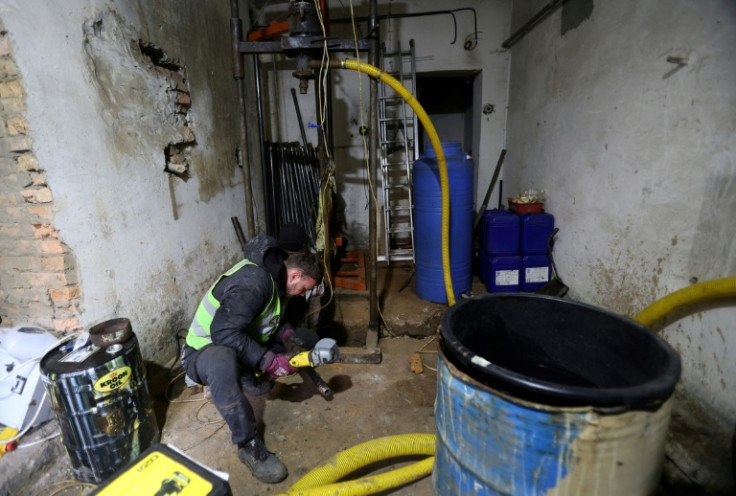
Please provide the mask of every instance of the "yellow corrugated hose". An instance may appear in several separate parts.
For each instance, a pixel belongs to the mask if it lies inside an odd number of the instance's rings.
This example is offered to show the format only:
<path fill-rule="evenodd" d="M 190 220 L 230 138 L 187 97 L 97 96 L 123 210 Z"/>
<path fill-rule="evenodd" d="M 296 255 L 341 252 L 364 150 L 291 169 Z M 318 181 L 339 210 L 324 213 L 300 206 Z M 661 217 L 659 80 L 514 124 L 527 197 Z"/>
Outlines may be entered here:
<path fill-rule="evenodd" d="M 375 439 L 355 446 L 333 456 L 322 465 L 309 472 L 292 486 L 283 496 L 293 496 L 332 495 L 346 496 L 374 494 L 415 481 L 431 473 L 434 460 L 435 434 L 404 434 Z M 429 455 L 428 458 L 395 470 L 351 481 L 335 482 L 358 469 L 382 460 L 409 455 Z"/>
<path fill-rule="evenodd" d="M 367 63 L 346 59 L 339 62 L 339 67 L 358 71 L 378 79 L 392 88 L 401 96 L 414 111 L 427 133 L 436 155 L 439 168 L 441 195 L 441 240 L 442 262 L 444 282 L 448 303 L 451 306 L 455 304 L 455 299 L 451 275 L 449 240 L 450 206 L 449 184 L 446 161 L 440 140 L 433 124 L 422 107 L 410 91 L 400 82 L 380 69 Z"/>
<path fill-rule="evenodd" d="M 736 296 L 736 277 L 729 277 L 698 283 L 676 291 L 656 301 L 637 314 L 634 318 L 637 322 L 649 327 L 669 313 L 685 305 L 720 297 Z"/>

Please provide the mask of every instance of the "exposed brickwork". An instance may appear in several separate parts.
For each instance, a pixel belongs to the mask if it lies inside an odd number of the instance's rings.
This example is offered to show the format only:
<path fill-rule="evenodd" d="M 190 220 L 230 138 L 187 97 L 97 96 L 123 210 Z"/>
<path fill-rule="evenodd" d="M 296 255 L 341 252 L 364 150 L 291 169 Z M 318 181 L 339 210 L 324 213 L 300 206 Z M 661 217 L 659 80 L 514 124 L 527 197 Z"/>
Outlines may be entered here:
<path fill-rule="evenodd" d="M 175 104 L 175 117 L 181 139 L 170 143 L 165 147 L 164 152 L 166 163 L 165 170 L 185 179 L 189 178 L 189 149 L 196 144 L 196 138 L 190 125 L 188 113 L 191 107 L 191 97 L 183 68 L 171 61 L 161 49 L 152 45 L 141 44 L 141 51 L 149 56 L 156 67 L 157 71 L 169 81 L 167 91 Z"/>
<path fill-rule="evenodd" d="M 63 236 L 53 225 L 53 192 L 47 181 L 46 175 L 33 152 L 26 115 L 25 92 L 20 72 L 12 56 L 12 44 L 0 21 L 0 316 L 4 327 L 28 322 L 63 332 L 82 330 L 79 318 L 81 297 L 76 258 L 63 241 Z"/>

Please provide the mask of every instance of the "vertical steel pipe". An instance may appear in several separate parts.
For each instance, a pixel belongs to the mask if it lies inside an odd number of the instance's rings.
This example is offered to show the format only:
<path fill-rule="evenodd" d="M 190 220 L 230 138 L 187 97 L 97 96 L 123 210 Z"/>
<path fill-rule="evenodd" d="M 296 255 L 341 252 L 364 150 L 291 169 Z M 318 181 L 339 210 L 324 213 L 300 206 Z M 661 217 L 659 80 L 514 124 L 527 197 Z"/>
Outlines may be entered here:
<path fill-rule="evenodd" d="M 240 144 L 241 152 L 245 157 L 249 148 L 248 143 L 247 119 L 244 77 L 244 72 L 242 64 L 242 54 L 240 53 L 238 45 L 241 39 L 242 28 L 239 16 L 238 0 L 231 0 L 231 37 L 233 60 L 233 75 L 237 83 L 237 89 L 241 114 L 241 129 Z M 244 159 L 243 173 L 245 194 L 245 202 L 247 226 L 249 237 L 255 236 L 255 231 L 254 227 L 255 223 L 253 208 L 253 199 L 250 168 Z"/>
<path fill-rule="evenodd" d="M 259 140 L 259 149 L 260 151 L 264 193 L 268 195 L 270 190 L 274 186 L 266 183 L 266 174 L 267 164 L 265 154 L 265 138 L 261 81 L 259 58 L 258 54 L 253 54 L 253 61 L 256 95 L 256 101 L 258 122 Z M 276 221 L 277 217 L 266 209 L 265 215 L 266 219 L 267 233 L 272 236 L 276 234 L 278 226 Z"/>
<path fill-rule="evenodd" d="M 368 280 L 369 302 L 369 328 L 377 331 L 379 326 L 378 311 L 376 264 L 377 256 L 377 223 L 375 190 L 377 182 L 378 156 L 378 114 L 377 110 L 378 102 L 378 81 L 374 78 L 370 78 L 369 130 L 369 182 L 371 189 L 369 196 L 369 251 L 368 264 L 369 276 Z M 368 35 L 370 40 L 370 47 L 368 55 L 368 63 L 377 67 L 379 63 L 379 50 L 380 26 L 377 20 L 377 0 L 370 0 L 369 9 L 370 14 Z"/>

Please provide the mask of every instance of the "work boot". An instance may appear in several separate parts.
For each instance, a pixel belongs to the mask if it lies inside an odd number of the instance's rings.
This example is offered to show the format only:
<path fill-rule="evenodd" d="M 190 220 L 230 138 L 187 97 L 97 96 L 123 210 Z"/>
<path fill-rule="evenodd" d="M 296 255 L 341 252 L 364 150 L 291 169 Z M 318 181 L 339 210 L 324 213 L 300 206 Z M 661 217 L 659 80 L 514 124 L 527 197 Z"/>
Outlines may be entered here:
<path fill-rule="evenodd" d="M 268 451 L 263 443 L 258 436 L 255 436 L 249 441 L 238 446 L 238 457 L 241 462 L 250 468 L 254 476 L 262 482 L 274 484 L 282 481 L 287 477 L 288 473 L 284 464 L 272 453 Z"/>
<path fill-rule="evenodd" d="M 252 396 L 260 396 L 269 393 L 273 387 L 273 381 L 266 377 L 262 379 L 257 377 L 252 373 L 247 373 L 241 376 L 241 387 L 244 392 Z"/>

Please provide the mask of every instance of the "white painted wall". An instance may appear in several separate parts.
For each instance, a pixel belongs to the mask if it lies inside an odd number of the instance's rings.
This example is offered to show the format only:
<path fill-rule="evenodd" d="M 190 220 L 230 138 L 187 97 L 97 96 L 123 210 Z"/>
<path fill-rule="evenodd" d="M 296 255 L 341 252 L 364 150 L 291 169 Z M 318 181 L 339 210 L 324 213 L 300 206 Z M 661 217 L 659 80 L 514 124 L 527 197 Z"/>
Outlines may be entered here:
<path fill-rule="evenodd" d="M 130 317 L 145 358 L 163 363 L 174 355 L 175 331 L 189 323 L 200 297 L 213 278 L 238 256 L 239 248 L 229 216 L 237 216 L 247 231 L 242 174 L 234 159 L 240 131 L 236 86 L 232 78 L 228 2 L 175 1 L 151 2 L 94 0 L 71 2 L 49 2 L 42 0 L 6 0 L 0 3 L 0 14 L 10 35 L 27 94 L 28 118 L 35 153 L 54 196 L 55 224 L 61 239 L 76 255 L 81 273 L 82 298 L 81 319 L 85 327 L 113 317 Z M 138 39 L 155 44 L 184 67 L 192 101 L 189 123 L 197 141 L 191 152 L 192 177 L 187 182 L 164 172 L 164 148 L 177 132 L 169 118 L 170 98 L 164 79 L 156 76 L 149 60 L 136 51 Z M 84 25 L 97 18 L 102 20 L 96 40 L 100 60 L 90 64 L 89 43 L 85 46 Z"/>
<path fill-rule="evenodd" d="M 381 24 L 381 38 L 390 49 L 408 50 L 410 39 L 415 39 L 417 72 L 462 71 L 481 70 L 481 100 L 478 104 L 480 147 L 474 154 L 477 174 L 476 204 L 481 203 L 504 143 L 505 110 L 507 97 L 508 55 L 499 50 L 501 43 L 509 33 L 510 0 L 474 1 L 459 5 L 433 0 L 427 1 L 411 0 L 404 2 L 379 2 L 378 14 L 418 13 L 472 6 L 476 10 L 479 41 L 473 50 L 464 50 L 464 41 L 474 33 L 473 16 L 469 11 L 457 12 L 457 40 L 452 44 L 455 33 L 451 15 L 441 15 L 385 20 Z M 362 138 L 359 132 L 361 122 L 368 125 L 369 79 L 353 71 L 333 71 L 334 97 L 333 106 L 335 157 L 339 209 L 343 203 L 345 222 L 341 229 L 349 240 L 351 249 L 368 247 L 368 213 L 369 191 Z M 275 141 L 301 141 L 290 89 L 298 87 L 298 80 L 292 76 L 294 63 L 285 57 L 263 56 L 264 93 L 268 94 L 268 138 Z M 298 95 L 304 123 L 319 121 L 316 112 L 314 88 L 312 84 L 308 95 Z M 333 25 L 331 35 L 340 39 L 354 39 L 350 24 Z M 330 3 L 330 19 L 350 18 L 349 7 Z M 355 17 L 368 16 L 368 0 L 353 1 Z M 480 108 L 485 103 L 493 103 L 497 110 L 493 114 L 481 115 Z M 269 13 L 286 12 L 286 3 L 269 6 Z M 366 22 L 358 26 L 357 39 L 365 37 Z M 310 143 L 317 144 L 316 130 L 307 130 Z M 338 58 L 356 58 L 352 54 L 340 54 Z M 362 52 L 360 60 L 367 61 L 367 52 Z M 378 191 L 379 205 L 383 202 Z M 361 100 L 363 111 L 361 119 Z"/>
<path fill-rule="evenodd" d="M 699 281 L 736 275 L 736 25 L 736 4 L 727 0 L 623 2 L 596 0 L 590 20 L 561 36 L 561 11 L 556 12 L 511 49 L 510 101 L 505 183 L 509 193 L 530 188 L 544 189 L 548 196 L 546 209 L 555 215 L 560 231 L 555 258 L 562 277 L 571 288 L 571 296 L 631 317 L 663 296 Z M 682 389 L 717 418 L 721 431 L 712 435 L 723 443 L 730 442 L 736 420 L 736 301 L 732 299 L 697 307 L 669 318 L 661 335 L 681 353 L 683 364 Z M 549 2 L 514 1 L 512 32 Z M 680 67 L 667 61 L 667 56 L 688 57 L 688 65 Z"/>

